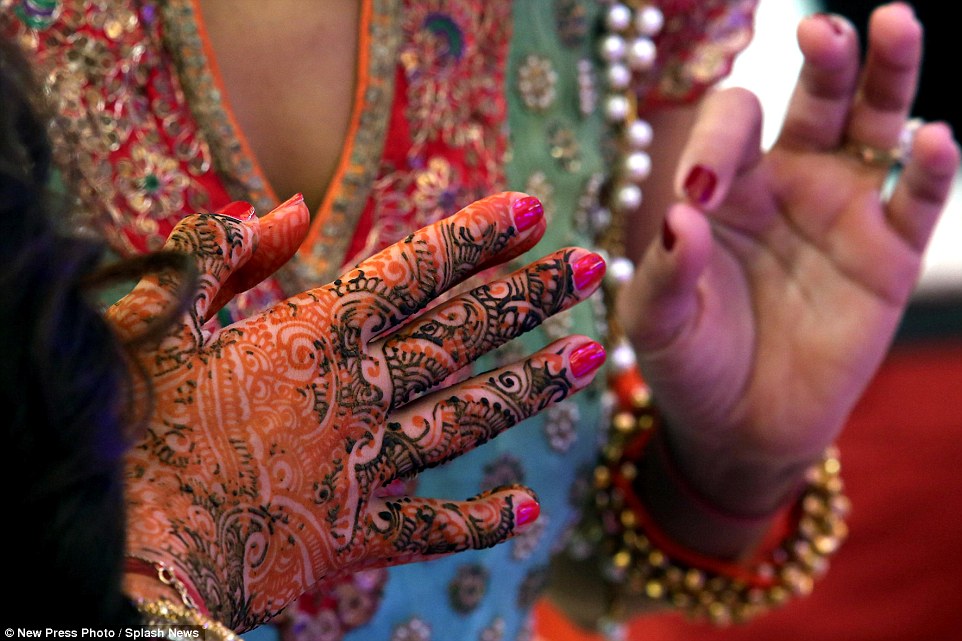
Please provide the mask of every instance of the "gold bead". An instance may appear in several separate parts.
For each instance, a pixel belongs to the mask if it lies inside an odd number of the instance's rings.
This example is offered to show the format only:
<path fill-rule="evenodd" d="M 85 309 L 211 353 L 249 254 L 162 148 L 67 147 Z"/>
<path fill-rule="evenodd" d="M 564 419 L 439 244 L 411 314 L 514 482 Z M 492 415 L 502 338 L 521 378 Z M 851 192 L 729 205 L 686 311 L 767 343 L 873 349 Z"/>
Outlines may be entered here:
<path fill-rule="evenodd" d="M 659 550 L 654 549 L 649 552 L 648 557 L 648 561 L 652 566 L 657 567 L 664 567 L 667 563 L 667 559 L 664 553 Z"/>
<path fill-rule="evenodd" d="M 645 386 L 633 390 L 631 397 L 632 406 L 637 409 L 643 409 L 649 407 L 651 400 L 651 395 L 649 387 Z"/>
<path fill-rule="evenodd" d="M 612 558 L 612 562 L 615 567 L 622 570 L 628 568 L 631 564 L 632 556 L 629 550 L 621 549 Z"/>
<path fill-rule="evenodd" d="M 597 466 L 594 471 L 594 484 L 597 489 L 604 489 L 609 487 L 611 483 L 611 477 L 610 470 L 604 466 Z"/>
<path fill-rule="evenodd" d="M 703 588 L 705 583 L 705 576 L 703 572 L 695 568 L 689 568 L 685 574 L 684 580 L 684 584 L 686 588 L 692 591 L 698 590 Z"/>
<path fill-rule="evenodd" d="M 612 418 L 612 425 L 617 431 L 623 434 L 627 434 L 633 432 L 635 428 L 635 416 L 630 412 L 619 412 Z"/>
<path fill-rule="evenodd" d="M 660 580 L 649 580 L 645 586 L 645 594 L 651 599 L 657 600 L 662 598 L 665 593 L 665 586 Z"/>

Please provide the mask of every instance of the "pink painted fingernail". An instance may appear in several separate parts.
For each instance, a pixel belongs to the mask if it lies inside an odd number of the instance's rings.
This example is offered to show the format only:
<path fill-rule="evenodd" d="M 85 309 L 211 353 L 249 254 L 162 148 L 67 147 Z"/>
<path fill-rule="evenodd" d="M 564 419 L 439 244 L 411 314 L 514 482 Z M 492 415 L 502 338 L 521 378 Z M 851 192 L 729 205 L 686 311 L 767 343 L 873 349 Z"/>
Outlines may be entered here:
<path fill-rule="evenodd" d="M 522 503 L 515 509 L 516 527 L 522 527 L 536 520 L 540 514 L 540 505 L 535 501 L 530 500 Z"/>
<path fill-rule="evenodd" d="M 602 345 L 594 341 L 591 341 L 579 347 L 572 352 L 569 360 L 571 369 L 576 378 L 580 378 L 598 369 L 604 362 L 606 358 L 606 353 Z"/>
<path fill-rule="evenodd" d="M 710 169 L 702 165 L 696 165 L 690 171 L 685 180 L 683 188 L 687 198 L 698 205 L 705 205 L 711 198 L 717 185 L 718 178 L 716 174 Z"/>
<path fill-rule="evenodd" d="M 240 220 L 249 220 L 250 216 L 254 214 L 254 208 L 250 203 L 243 201 L 234 201 L 217 210 L 215 213 L 228 216 Z"/>
<path fill-rule="evenodd" d="M 514 220 L 518 231 L 524 231 L 534 226 L 537 222 L 543 218 L 544 213 L 543 206 L 538 198 L 532 196 L 528 196 L 517 200 L 514 204 Z"/>
<path fill-rule="evenodd" d="M 606 264 L 604 260 L 600 255 L 594 253 L 590 253 L 576 261 L 572 266 L 574 282 L 579 291 L 585 291 L 600 282 L 606 270 Z"/>

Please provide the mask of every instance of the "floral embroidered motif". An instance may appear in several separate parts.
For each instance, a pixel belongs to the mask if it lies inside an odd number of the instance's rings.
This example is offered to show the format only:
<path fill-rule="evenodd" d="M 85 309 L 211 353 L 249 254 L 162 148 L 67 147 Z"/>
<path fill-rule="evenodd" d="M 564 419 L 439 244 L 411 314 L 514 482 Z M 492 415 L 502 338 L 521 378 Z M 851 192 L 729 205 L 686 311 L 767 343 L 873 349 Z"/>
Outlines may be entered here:
<path fill-rule="evenodd" d="M 486 594 L 491 573 L 482 565 L 472 564 L 461 566 L 458 570 L 456 575 L 449 584 L 448 592 L 451 605 L 455 611 L 464 614 L 468 613 L 476 609 Z"/>
<path fill-rule="evenodd" d="M 577 433 L 575 428 L 580 417 L 577 403 L 561 403 L 547 410 L 543 429 L 550 448 L 554 451 L 562 454 L 568 451 L 577 439 Z"/>
<path fill-rule="evenodd" d="M 484 491 L 488 490 L 501 486 L 508 485 L 523 484 L 525 477 L 523 463 L 516 457 L 507 453 L 502 455 L 484 467 L 484 474 L 479 490 Z"/>
<path fill-rule="evenodd" d="M 511 11 L 510 3 L 475 0 L 405 1 L 401 21 L 403 37 L 398 56 L 399 61 L 392 123 L 404 123 L 391 132 L 368 206 L 348 254 L 350 264 L 373 253 L 420 226 L 439 220 L 480 197 L 504 189 L 503 160 L 506 152 L 504 71 Z"/>
<path fill-rule="evenodd" d="M 548 573 L 548 568 L 545 566 L 540 566 L 529 571 L 520 586 L 517 599 L 519 607 L 526 609 L 531 608 L 544 591 L 547 585 Z"/>
<path fill-rule="evenodd" d="M 492 623 L 483 630 L 478 638 L 478 641 L 503 641 L 505 632 L 505 623 L 504 619 L 500 617 L 496 617 Z"/>
<path fill-rule="evenodd" d="M 397 626 L 391 636 L 391 641 L 431 641 L 431 629 L 429 625 L 421 619 L 414 617 L 409 620 L 405 623 Z"/>
<path fill-rule="evenodd" d="M 527 56 L 519 68 L 517 74 L 517 86 L 524 105 L 534 111 L 544 111 L 551 107 L 557 96 L 556 87 L 558 79 L 558 74 L 549 58 L 532 54 Z"/>

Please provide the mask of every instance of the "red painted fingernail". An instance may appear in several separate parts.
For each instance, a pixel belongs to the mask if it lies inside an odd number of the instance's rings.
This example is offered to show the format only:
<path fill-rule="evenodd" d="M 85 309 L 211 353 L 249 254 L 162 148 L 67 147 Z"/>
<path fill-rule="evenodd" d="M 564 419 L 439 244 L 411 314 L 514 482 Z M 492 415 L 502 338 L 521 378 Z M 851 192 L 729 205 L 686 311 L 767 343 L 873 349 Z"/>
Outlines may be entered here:
<path fill-rule="evenodd" d="M 576 377 L 580 378 L 598 369 L 604 362 L 606 358 L 606 353 L 602 345 L 593 341 L 579 347 L 572 352 L 569 360 L 572 372 Z"/>
<path fill-rule="evenodd" d="M 821 21 L 828 25 L 836 35 L 843 35 L 845 31 L 843 26 L 837 17 L 827 13 L 821 12 L 812 15 L 812 17 Z"/>
<path fill-rule="evenodd" d="M 527 196 L 518 200 L 514 204 L 514 220 L 518 231 L 524 231 L 534 226 L 537 222 L 543 218 L 544 213 L 543 206 L 539 199 L 531 196 Z"/>
<path fill-rule="evenodd" d="M 676 236 L 668 221 L 667 216 L 663 221 L 661 239 L 663 247 L 667 251 L 671 251 L 675 244 L 676 240 Z"/>
<path fill-rule="evenodd" d="M 600 255 L 594 253 L 590 253 L 576 261 L 572 266 L 574 282 L 578 290 L 583 291 L 588 289 L 600 282 L 606 270 L 606 264 L 604 260 Z"/>
<path fill-rule="evenodd" d="M 536 520 L 540 514 L 540 505 L 535 501 L 525 501 L 517 507 L 515 512 L 516 526 L 518 527 L 522 527 Z"/>
<path fill-rule="evenodd" d="M 217 214 L 225 215 L 239 220 L 250 219 L 250 216 L 254 214 L 254 208 L 250 203 L 242 201 L 234 201 L 217 210 Z"/>
<path fill-rule="evenodd" d="M 702 165 L 696 165 L 690 171 L 684 183 L 684 191 L 686 196 L 693 202 L 702 206 L 711 199 L 718 181 L 716 174 L 708 168 Z"/>

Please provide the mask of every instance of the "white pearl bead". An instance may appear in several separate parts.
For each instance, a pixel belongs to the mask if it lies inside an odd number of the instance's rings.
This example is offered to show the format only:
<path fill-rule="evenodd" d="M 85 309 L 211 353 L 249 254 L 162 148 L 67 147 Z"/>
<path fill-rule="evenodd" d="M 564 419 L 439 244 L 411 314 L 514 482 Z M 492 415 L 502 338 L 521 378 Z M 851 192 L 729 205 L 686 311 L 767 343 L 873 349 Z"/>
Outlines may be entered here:
<path fill-rule="evenodd" d="M 660 32 L 664 23 L 664 18 L 662 12 L 657 8 L 653 6 L 648 6 L 643 9 L 635 13 L 635 29 L 641 34 L 647 36 L 654 36 Z"/>
<path fill-rule="evenodd" d="M 617 95 L 608 95 L 605 101 L 605 112 L 606 116 L 610 122 L 617 123 L 623 122 L 627 117 L 629 110 L 629 104 L 628 100 L 625 96 Z"/>
<path fill-rule="evenodd" d="M 656 49 L 654 43 L 648 38 L 638 38 L 632 41 L 627 51 L 627 60 L 629 65 L 633 70 L 640 71 L 648 70 L 654 65 L 656 54 Z"/>
<path fill-rule="evenodd" d="M 638 185 L 627 183 L 618 187 L 616 194 L 616 201 L 617 205 L 621 211 L 629 211 L 637 209 L 642 204 L 642 190 Z"/>
<path fill-rule="evenodd" d="M 623 169 L 626 177 L 634 182 L 639 182 L 645 180 L 650 175 L 651 167 L 651 158 L 647 153 L 640 151 L 635 151 L 630 153 L 625 157 Z"/>
<path fill-rule="evenodd" d="M 625 257 L 618 257 L 609 262 L 607 274 L 609 274 L 615 283 L 622 284 L 628 281 L 632 278 L 634 271 L 634 265 L 631 260 Z"/>
<path fill-rule="evenodd" d="M 612 217 L 609 209 L 602 207 L 598 207 L 591 212 L 590 217 L 590 223 L 594 230 L 602 230 L 607 228 L 611 223 Z"/>
<path fill-rule="evenodd" d="M 601 42 L 601 47 L 600 54 L 603 59 L 608 62 L 616 62 L 621 61 L 625 57 L 627 50 L 627 46 L 624 39 L 620 36 L 611 34 L 604 37 Z"/>
<path fill-rule="evenodd" d="M 627 127 L 624 133 L 625 140 L 630 147 L 634 149 L 638 149 L 645 148 L 651 144 L 653 133 L 652 128 L 648 122 L 642 119 L 636 119 Z"/>
<path fill-rule="evenodd" d="M 615 3 L 608 9 L 606 17 L 606 26 L 611 30 L 621 32 L 627 30 L 632 21 L 632 12 L 626 5 L 619 3 Z"/>
<path fill-rule="evenodd" d="M 616 371 L 624 371 L 633 367 L 636 363 L 636 356 L 633 348 L 628 344 L 624 342 L 620 342 L 611 350 L 611 361 L 612 365 Z"/>
<path fill-rule="evenodd" d="M 629 68 L 623 64 L 615 63 L 608 66 L 606 75 L 607 77 L 608 85 L 611 89 L 620 91 L 628 88 L 631 80 L 631 72 Z"/>

